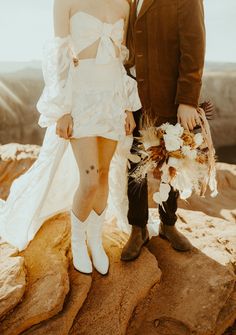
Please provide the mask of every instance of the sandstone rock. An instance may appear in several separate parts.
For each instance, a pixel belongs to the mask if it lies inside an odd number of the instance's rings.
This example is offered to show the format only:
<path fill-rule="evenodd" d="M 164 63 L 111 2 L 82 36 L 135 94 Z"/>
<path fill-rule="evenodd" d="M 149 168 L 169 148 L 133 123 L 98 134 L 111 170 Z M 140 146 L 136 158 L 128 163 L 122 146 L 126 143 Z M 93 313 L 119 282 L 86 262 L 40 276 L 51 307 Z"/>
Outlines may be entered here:
<path fill-rule="evenodd" d="M 71 258 L 69 251 L 70 241 L 69 219 L 66 213 L 57 216 L 46 222 L 28 248 L 18 257 L 24 257 L 25 266 L 27 271 L 27 287 L 21 303 L 20 293 L 11 307 L 3 308 L 5 317 L 0 324 L 0 335 L 17 335 L 21 333 L 28 335 L 65 335 L 69 333 L 73 335 L 108 335 L 112 334 L 143 335 L 221 335 L 236 317 L 236 302 L 235 279 L 232 270 L 235 269 L 236 257 L 235 202 L 235 167 L 225 164 L 218 164 L 219 196 L 215 199 L 210 198 L 202 199 L 192 197 L 189 202 L 193 211 L 182 209 L 178 211 L 179 216 L 178 227 L 192 242 L 197 249 L 189 253 L 179 253 L 171 249 L 167 242 L 155 237 L 149 244 L 149 252 L 145 247 L 139 259 L 131 263 L 123 263 L 119 261 L 121 249 L 128 237 L 111 226 L 106 226 L 104 242 L 111 261 L 110 275 L 103 277 L 94 271 L 93 277 L 84 276 L 74 271 L 72 267 L 68 271 L 68 265 Z M 19 160 L 0 161 L 0 197 L 6 198 L 12 180 L 31 166 L 38 153 L 28 147 L 28 154 L 24 152 L 24 147 L 11 147 L 0 149 L 0 155 L 19 158 Z M 18 258 L 14 249 L 5 244 L 1 251 L 0 259 Z M 13 295 L 19 289 L 13 280 Z M 0 272 L 5 269 L 0 262 Z M 155 218 L 157 210 L 152 210 Z M 90 292 L 89 291 L 92 278 L 93 282 Z M 231 331 L 226 335 L 234 335 Z M 162 279 L 159 283 L 162 270 Z"/>
<path fill-rule="evenodd" d="M 10 187 L 13 181 L 18 177 L 29 169 L 34 162 L 37 157 L 39 153 L 40 147 L 33 145 L 22 145 L 15 143 L 10 143 L 12 144 L 4 145 L 0 146 L 0 198 L 5 200 L 8 196 Z"/>
<path fill-rule="evenodd" d="M 28 275 L 27 280 L 27 288 L 22 302 L 16 306 L 14 310 L 6 317 L 0 325 L 0 335 L 17 335 L 34 325 L 55 315 L 62 310 L 65 298 L 69 290 L 68 263 L 67 253 L 69 248 L 69 235 L 68 216 L 65 214 L 61 214 L 45 223 L 38 233 L 36 237 L 25 251 L 20 254 L 24 257 Z"/>
<path fill-rule="evenodd" d="M 62 311 L 55 316 L 31 328 L 27 331 L 21 334 L 24 335 L 61 335 L 67 335 L 73 323 L 75 317 L 82 306 L 86 298 L 92 283 L 92 277 L 81 274 L 75 270 L 71 264 L 69 273 L 70 283 L 70 291 L 67 296 Z"/>
<path fill-rule="evenodd" d="M 225 329 L 232 323 L 232 313 L 236 318 L 236 307 L 229 317 L 225 316 L 227 320 L 224 320 L 224 328 L 219 322 L 219 315 L 224 308 L 228 301 L 234 294 L 235 276 L 230 270 L 210 258 L 199 250 L 195 249 L 192 252 L 184 253 L 177 252 L 173 250 L 168 242 L 158 237 L 152 239 L 148 246 L 149 250 L 156 256 L 160 268 L 162 272 L 162 280 L 159 286 L 153 288 L 147 298 L 139 305 L 134 314 L 126 335 L 135 335 L 143 334 L 154 335 L 215 335 L 222 334 Z"/>
<path fill-rule="evenodd" d="M 115 232 L 113 228 L 106 231 L 106 236 L 105 243 L 107 251 L 109 255 L 111 264 L 108 276 L 104 277 L 95 272 L 93 276 L 93 284 L 86 301 L 76 318 L 70 334 L 73 335 L 111 335 L 109 334 L 118 335 L 125 334 L 130 317 L 135 307 L 147 294 L 152 287 L 159 282 L 161 273 L 158 268 L 156 260 L 145 247 L 139 259 L 133 262 L 125 263 L 120 262 L 120 255 L 121 251 L 120 246 L 123 245 L 124 235 Z"/>
<path fill-rule="evenodd" d="M 21 300 L 24 294 L 26 285 L 26 276 L 23 257 L 16 257 L 17 250 L 12 247 L 6 243 L 0 242 L 0 319 L 2 318 L 18 304 Z"/>
<path fill-rule="evenodd" d="M 181 208 L 192 210 L 202 211 L 206 214 L 211 216 L 225 219 L 232 222 L 236 222 L 236 208 L 235 204 L 236 194 L 236 166 L 223 163 L 217 163 L 217 171 L 218 189 L 219 193 L 216 198 L 212 198 L 208 192 L 204 198 L 194 195 L 186 202 L 182 201 L 179 202 Z"/>
<path fill-rule="evenodd" d="M 235 223 L 218 218 L 212 217 L 205 214 L 201 212 L 179 209 L 178 214 L 182 223 L 178 221 L 178 228 L 190 239 L 194 246 L 200 250 L 208 256 L 215 260 L 219 263 L 227 266 L 231 269 L 236 269 L 236 232 Z"/>

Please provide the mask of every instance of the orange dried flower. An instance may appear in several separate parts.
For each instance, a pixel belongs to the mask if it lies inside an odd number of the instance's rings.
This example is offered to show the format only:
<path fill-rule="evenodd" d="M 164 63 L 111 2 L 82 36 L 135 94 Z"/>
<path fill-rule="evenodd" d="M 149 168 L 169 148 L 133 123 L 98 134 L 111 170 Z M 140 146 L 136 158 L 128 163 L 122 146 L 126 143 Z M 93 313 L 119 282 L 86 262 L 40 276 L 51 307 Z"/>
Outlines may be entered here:
<path fill-rule="evenodd" d="M 198 153 L 197 158 L 196 156 L 196 161 L 201 164 L 205 164 L 208 160 L 208 158 L 206 154 L 202 153 Z"/>
<path fill-rule="evenodd" d="M 185 145 L 188 145 L 193 148 L 195 147 L 194 134 L 190 133 L 186 131 L 184 131 L 184 132 L 181 138 L 182 138 L 182 141 L 183 139 Z"/>
<path fill-rule="evenodd" d="M 160 145 L 158 146 L 149 148 L 148 152 L 149 151 L 151 152 L 150 157 L 151 160 L 157 162 L 158 162 L 165 159 L 166 157 L 166 152 L 167 154 L 165 147 L 164 147 Z"/>
<path fill-rule="evenodd" d="M 169 157 L 173 157 L 179 159 L 184 158 L 185 157 L 181 151 L 182 150 L 177 150 L 175 151 L 169 152 Z"/>

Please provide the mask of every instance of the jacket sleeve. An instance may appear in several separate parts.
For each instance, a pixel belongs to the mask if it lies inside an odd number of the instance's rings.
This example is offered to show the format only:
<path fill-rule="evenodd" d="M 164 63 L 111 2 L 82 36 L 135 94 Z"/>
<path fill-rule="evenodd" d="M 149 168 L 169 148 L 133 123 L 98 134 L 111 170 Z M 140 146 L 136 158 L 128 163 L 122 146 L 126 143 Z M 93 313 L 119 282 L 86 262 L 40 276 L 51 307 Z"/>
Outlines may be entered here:
<path fill-rule="evenodd" d="M 47 127 L 55 123 L 62 116 L 71 112 L 72 106 L 72 91 L 73 87 L 72 82 L 72 71 L 74 66 L 73 59 L 73 49 L 71 37 L 67 36 L 68 37 L 55 37 L 45 45 L 42 66 L 43 74 L 45 85 L 43 92 L 37 104 L 37 108 L 40 114 L 39 123 L 40 127 Z"/>
<path fill-rule="evenodd" d="M 178 0 L 178 27 L 179 33 L 180 53 L 179 76 L 177 85 L 176 104 L 188 104 L 197 107 L 201 88 L 205 54 L 205 34 L 204 15 L 203 0 Z"/>

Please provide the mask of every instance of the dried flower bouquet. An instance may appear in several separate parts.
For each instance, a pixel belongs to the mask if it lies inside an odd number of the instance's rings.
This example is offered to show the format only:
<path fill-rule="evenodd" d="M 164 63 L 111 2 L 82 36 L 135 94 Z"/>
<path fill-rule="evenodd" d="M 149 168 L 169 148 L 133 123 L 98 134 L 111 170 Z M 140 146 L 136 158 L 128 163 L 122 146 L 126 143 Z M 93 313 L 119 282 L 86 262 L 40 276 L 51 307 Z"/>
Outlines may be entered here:
<path fill-rule="evenodd" d="M 157 204 L 161 204 L 167 200 L 172 187 L 179 192 L 180 198 L 187 199 L 195 192 L 203 197 L 209 185 L 213 197 L 217 195 L 216 169 L 215 164 L 215 152 L 212 141 L 209 125 L 203 109 L 199 108 L 198 112 L 201 120 L 199 132 L 194 131 L 190 132 L 186 130 L 178 123 L 174 125 L 166 123 L 158 127 L 151 127 L 141 132 L 139 151 L 141 157 L 132 155 L 130 159 L 136 162 L 139 160 L 138 167 L 132 172 L 132 176 L 139 182 L 151 171 L 155 175 L 160 175 L 160 184 L 159 191 L 154 194 L 154 200 Z"/>

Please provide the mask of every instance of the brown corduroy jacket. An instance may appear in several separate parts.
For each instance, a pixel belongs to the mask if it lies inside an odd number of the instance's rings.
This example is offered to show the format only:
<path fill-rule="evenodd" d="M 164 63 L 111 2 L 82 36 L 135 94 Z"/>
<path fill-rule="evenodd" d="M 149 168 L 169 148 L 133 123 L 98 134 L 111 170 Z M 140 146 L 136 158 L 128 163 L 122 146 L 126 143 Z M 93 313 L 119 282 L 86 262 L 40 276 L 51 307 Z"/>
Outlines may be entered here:
<path fill-rule="evenodd" d="M 129 61 L 126 65 L 127 69 L 135 65 L 139 92 L 144 111 L 150 116 L 155 123 L 170 122 L 176 119 L 178 104 L 187 104 L 197 107 L 200 93 L 202 76 L 204 64 L 205 48 L 205 34 L 204 17 L 203 0 L 144 0 L 141 10 L 137 18 L 136 15 L 136 0 L 133 0 L 131 4 L 130 24 L 128 30 L 127 43 L 130 53 Z"/>

